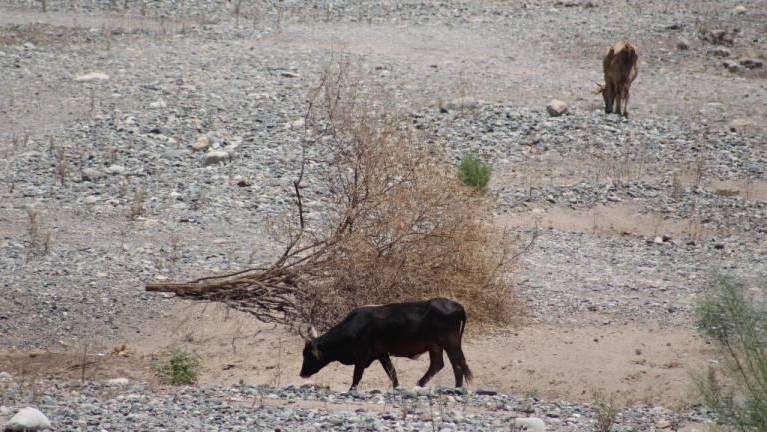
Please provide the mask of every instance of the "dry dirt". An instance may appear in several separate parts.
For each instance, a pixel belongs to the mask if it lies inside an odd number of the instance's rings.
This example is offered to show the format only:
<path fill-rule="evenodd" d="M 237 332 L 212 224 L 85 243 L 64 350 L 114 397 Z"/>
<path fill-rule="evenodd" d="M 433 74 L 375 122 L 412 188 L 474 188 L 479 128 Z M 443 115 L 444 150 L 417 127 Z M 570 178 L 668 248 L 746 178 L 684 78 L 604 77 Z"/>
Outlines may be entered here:
<path fill-rule="evenodd" d="M 566 328 L 543 325 L 524 326 L 495 332 L 492 336 L 468 335 L 463 345 L 474 378 L 473 387 L 585 402 L 592 401 L 594 390 L 613 395 L 622 404 L 647 403 L 674 408 L 694 400 L 693 375 L 718 358 L 715 350 L 689 329 L 660 327 L 646 322 L 642 325 L 622 326 L 613 325 Z M 158 384 L 152 368 L 173 349 L 180 347 L 199 356 L 203 365 L 200 382 L 204 384 L 245 384 L 287 385 L 318 384 L 343 392 L 350 384 L 352 368 L 334 363 L 306 381 L 297 376 L 301 363 L 302 339 L 280 327 L 255 323 L 249 316 L 214 305 L 184 304 L 174 308 L 170 317 L 148 325 L 144 337 L 122 339 L 111 349 L 96 352 L 94 347 L 80 347 L 78 352 L 62 353 L 41 352 L 27 353 L 7 353 L 0 356 L 0 369 L 35 379 L 55 378 L 99 380 L 124 377 Z M 414 360 L 402 358 L 393 359 L 401 384 L 411 388 L 428 367 L 428 355 Z M 366 370 L 360 389 L 387 388 L 390 384 L 381 367 L 375 363 Z M 446 367 L 430 382 L 431 386 L 452 385 L 452 373 L 446 359 Z M 87 359 L 84 373 L 82 366 L 83 353 Z"/>

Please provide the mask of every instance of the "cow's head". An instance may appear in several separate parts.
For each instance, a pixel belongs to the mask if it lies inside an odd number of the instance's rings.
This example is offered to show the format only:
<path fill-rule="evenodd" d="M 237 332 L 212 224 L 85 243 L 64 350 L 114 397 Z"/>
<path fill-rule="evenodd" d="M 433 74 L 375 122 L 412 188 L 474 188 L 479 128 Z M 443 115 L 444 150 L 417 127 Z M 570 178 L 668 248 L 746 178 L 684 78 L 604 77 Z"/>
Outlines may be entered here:
<path fill-rule="evenodd" d="M 330 362 L 325 354 L 325 357 L 318 347 L 316 341 L 318 334 L 315 328 L 311 325 L 308 335 L 302 335 L 306 341 L 303 353 L 303 362 L 300 374 L 301 378 L 307 378 L 315 374 Z"/>

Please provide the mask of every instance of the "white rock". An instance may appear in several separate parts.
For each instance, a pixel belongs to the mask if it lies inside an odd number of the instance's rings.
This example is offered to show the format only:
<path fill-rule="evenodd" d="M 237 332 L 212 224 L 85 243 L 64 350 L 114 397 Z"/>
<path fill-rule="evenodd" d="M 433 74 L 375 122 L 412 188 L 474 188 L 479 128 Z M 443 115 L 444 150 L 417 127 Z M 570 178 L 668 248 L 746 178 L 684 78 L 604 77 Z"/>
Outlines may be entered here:
<path fill-rule="evenodd" d="M 163 108 L 167 107 L 167 106 L 166 102 L 162 99 L 157 100 L 157 101 L 150 103 L 150 108 L 158 109 L 159 108 Z"/>
<path fill-rule="evenodd" d="M 545 432 L 546 430 L 545 424 L 543 420 L 539 418 L 533 417 L 527 418 L 518 418 L 514 419 L 514 425 L 526 432 Z"/>
<path fill-rule="evenodd" d="M 10 416 L 12 412 L 10 408 L 6 406 L 2 405 L 0 405 L 0 416 L 7 417 L 5 416 Z"/>
<path fill-rule="evenodd" d="M 35 431 L 47 429 L 51 427 L 51 424 L 49 420 L 43 413 L 36 409 L 31 407 L 27 407 L 22 409 L 18 412 L 6 423 L 5 428 L 6 431 Z"/>
<path fill-rule="evenodd" d="M 748 118 L 738 118 L 730 121 L 728 125 L 728 129 L 733 132 L 743 132 L 755 127 L 756 125 L 755 121 Z"/>
<path fill-rule="evenodd" d="M 120 165 L 110 165 L 110 166 L 105 169 L 105 170 L 108 174 L 115 175 L 120 175 L 125 173 L 126 169 L 126 168 Z"/>
<path fill-rule="evenodd" d="M 203 166 L 208 166 L 222 163 L 226 162 L 230 160 L 230 155 L 227 151 L 219 150 L 213 150 L 205 154 L 203 161 Z"/>
<path fill-rule="evenodd" d="M 106 383 L 111 386 L 126 386 L 130 384 L 130 380 L 127 378 L 121 377 L 119 378 L 115 378 L 107 380 Z"/>
<path fill-rule="evenodd" d="M 81 177 L 83 181 L 95 181 L 105 177 L 105 174 L 97 169 L 87 167 L 82 170 Z"/>
<path fill-rule="evenodd" d="M 88 204 L 94 204 L 100 201 L 100 197 L 95 195 L 88 195 L 84 200 L 85 203 Z"/>
<path fill-rule="evenodd" d="M 562 115 L 568 111 L 568 107 L 566 103 L 562 101 L 556 99 L 552 99 L 548 104 L 546 108 L 548 113 L 552 116 L 556 117 Z"/>
<path fill-rule="evenodd" d="M 747 10 L 745 6 L 741 5 L 738 5 L 733 9 L 733 13 L 737 15 L 741 15 L 746 14 Z"/>
<path fill-rule="evenodd" d="M 105 80 L 109 80 L 109 75 L 99 72 L 92 72 L 86 74 L 77 76 L 75 79 L 77 81 L 84 81 Z"/>
<path fill-rule="evenodd" d="M 0 382 L 10 380 L 12 379 L 12 375 L 10 373 L 3 371 L 1 372 L 0 373 Z"/>

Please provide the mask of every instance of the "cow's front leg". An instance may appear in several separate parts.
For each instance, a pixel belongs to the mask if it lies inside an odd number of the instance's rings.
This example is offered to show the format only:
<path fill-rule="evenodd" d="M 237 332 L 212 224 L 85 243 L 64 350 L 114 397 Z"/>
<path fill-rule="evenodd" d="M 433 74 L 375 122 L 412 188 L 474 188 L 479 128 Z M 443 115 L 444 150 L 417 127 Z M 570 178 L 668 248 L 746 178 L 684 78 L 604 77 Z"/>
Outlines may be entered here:
<path fill-rule="evenodd" d="M 398 387 L 398 382 L 397 375 L 390 358 L 388 355 L 380 357 L 379 360 L 391 381 L 394 388 Z"/>
<path fill-rule="evenodd" d="M 623 90 L 622 86 L 618 86 L 616 91 L 615 94 L 615 107 L 614 112 L 620 115 L 622 114 L 621 110 L 622 106 L 621 102 L 622 100 L 622 96 Z"/>
<path fill-rule="evenodd" d="M 362 378 L 365 367 L 366 366 L 364 366 L 360 364 L 355 364 L 353 375 L 353 381 L 350 390 L 355 390 Z"/>

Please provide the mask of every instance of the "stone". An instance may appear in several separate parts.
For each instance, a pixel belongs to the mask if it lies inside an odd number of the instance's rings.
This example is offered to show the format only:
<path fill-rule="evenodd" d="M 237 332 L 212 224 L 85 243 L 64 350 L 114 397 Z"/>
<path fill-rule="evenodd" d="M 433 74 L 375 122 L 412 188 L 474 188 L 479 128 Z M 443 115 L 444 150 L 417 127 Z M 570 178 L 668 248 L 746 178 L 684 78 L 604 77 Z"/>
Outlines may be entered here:
<path fill-rule="evenodd" d="M 530 417 L 526 418 L 518 418 L 514 419 L 514 425 L 519 428 L 527 432 L 545 432 L 546 430 L 545 424 L 543 420 L 539 418 L 535 417 Z"/>
<path fill-rule="evenodd" d="M 12 379 L 12 375 L 9 373 L 5 371 L 1 371 L 3 372 L 0 372 L 0 382 L 5 381 L 11 380 Z"/>
<path fill-rule="evenodd" d="M 193 151 L 202 151 L 207 149 L 211 144 L 211 138 L 206 135 L 201 135 L 197 140 L 192 146 Z"/>
<path fill-rule="evenodd" d="M 671 423 L 667 420 L 661 420 L 657 421 L 655 426 L 659 429 L 667 429 L 671 428 Z"/>
<path fill-rule="evenodd" d="M 106 381 L 106 384 L 112 386 L 126 386 L 130 384 L 130 380 L 128 378 L 120 377 L 121 378 L 116 378 L 110 379 Z"/>
<path fill-rule="evenodd" d="M 298 73 L 290 71 L 283 71 L 282 73 L 281 71 L 281 76 L 287 78 L 297 78 L 301 76 Z"/>
<path fill-rule="evenodd" d="M 552 99 L 547 105 L 546 109 L 549 115 L 556 117 L 560 116 L 568 111 L 568 105 L 564 102 L 556 99 Z"/>
<path fill-rule="evenodd" d="M 230 161 L 230 155 L 227 151 L 221 150 L 213 150 L 206 153 L 203 160 L 203 166 L 207 167 L 208 166 L 224 163 Z"/>
<path fill-rule="evenodd" d="M 678 50 L 689 50 L 690 46 L 690 44 L 688 40 L 683 38 L 680 38 L 677 42 L 676 46 Z"/>
<path fill-rule="evenodd" d="M 51 426 L 49 419 L 41 412 L 35 408 L 30 407 L 26 407 L 17 412 L 6 424 L 4 430 L 9 431 L 35 431 L 49 429 Z"/>
<path fill-rule="evenodd" d="M 93 182 L 102 179 L 107 175 L 102 172 L 94 168 L 87 167 L 82 170 L 81 177 L 83 181 L 89 181 Z"/>
<path fill-rule="evenodd" d="M 732 120 L 728 124 L 728 129 L 732 132 L 742 132 L 750 129 L 756 126 L 756 123 L 752 120 L 748 118 L 740 118 Z"/>
<path fill-rule="evenodd" d="M 474 109 L 479 107 L 479 102 L 475 99 L 471 97 L 460 97 L 447 102 L 440 105 L 440 111 L 444 113 L 461 109 Z"/>
<path fill-rule="evenodd" d="M 736 15 L 743 15 L 747 13 L 747 9 L 746 7 L 742 5 L 738 5 L 733 9 L 733 13 Z"/>
<path fill-rule="evenodd" d="M 150 103 L 149 107 L 154 109 L 163 108 L 167 107 L 167 103 L 162 99 L 160 99 L 156 101 L 151 103 Z"/>
<path fill-rule="evenodd" d="M 93 72 L 85 74 L 75 77 L 75 81 L 85 82 L 89 81 L 102 80 L 108 80 L 111 78 L 107 74 L 99 72 Z"/>
<path fill-rule="evenodd" d="M 731 54 L 730 50 L 727 49 L 723 47 L 713 47 L 708 50 L 708 54 L 712 56 L 719 57 L 729 57 Z"/>
<path fill-rule="evenodd" d="M 723 61 L 723 66 L 728 69 L 729 72 L 733 73 L 737 73 L 741 69 L 740 65 L 735 62 L 727 60 L 729 61 Z"/>
<path fill-rule="evenodd" d="M 120 165 L 111 165 L 105 169 L 106 173 L 112 175 L 121 175 L 125 173 L 126 172 L 126 168 Z"/>
<path fill-rule="evenodd" d="M 754 69 L 761 68 L 763 67 L 763 63 L 761 60 L 749 58 L 745 58 L 747 59 L 742 59 L 740 60 L 740 64 L 748 69 Z"/>

